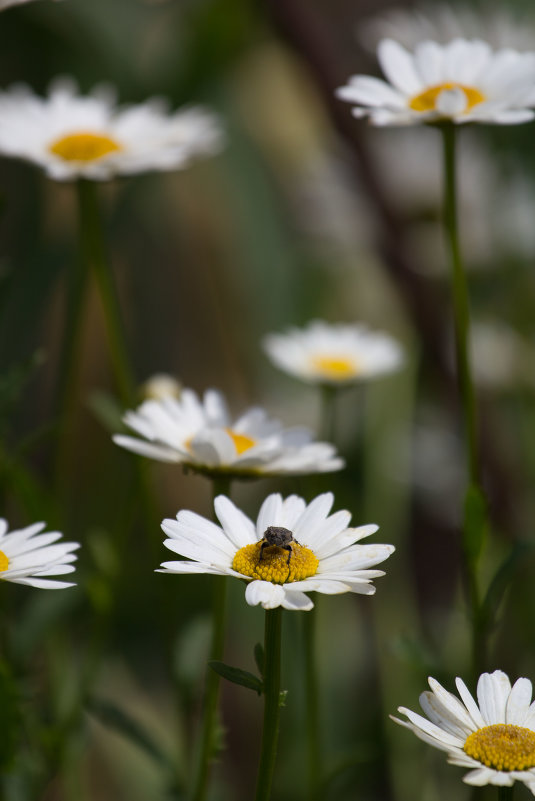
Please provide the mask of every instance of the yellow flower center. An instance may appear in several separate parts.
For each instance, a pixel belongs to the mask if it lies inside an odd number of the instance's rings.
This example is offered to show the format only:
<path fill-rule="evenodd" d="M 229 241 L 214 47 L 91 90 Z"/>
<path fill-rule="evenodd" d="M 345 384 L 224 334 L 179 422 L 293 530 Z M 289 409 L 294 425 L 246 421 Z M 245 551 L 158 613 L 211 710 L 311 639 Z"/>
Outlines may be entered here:
<path fill-rule="evenodd" d="M 256 445 L 256 440 L 244 435 L 235 432 L 229 428 L 225 428 L 226 433 L 230 436 L 233 441 L 236 448 L 237 454 L 240 455 L 249 449 Z"/>
<path fill-rule="evenodd" d="M 333 379 L 342 379 L 356 376 L 359 371 L 357 362 L 352 357 L 339 356 L 317 355 L 312 358 L 312 363 L 315 369 L 326 377 Z"/>
<path fill-rule="evenodd" d="M 302 580 L 316 574 L 320 562 L 311 550 L 293 541 L 291 545 L 291 553 L 278 546 L 265 546 L 261 556 L 262 541 L 257 543 L 248 545 L 238 550 L 233 560 L 232 567 L 235 571 L 252 578 L 271 582 L 277 584 L 282 584 Z"/>
<path fill-rule="evenodd" d="M 530 729 L 510 724 L 495 724 L 478 729 L 468 737 L 463 747 L 467 754 L 490 768 L 501 771 L 523 771 L 535 766 L 535 732 Z"/>
<path fill-rule="evenodd" d="M 78 162 L 90 162 L 98 160 L 110 153 L 122 150 L 122 146 L 109 137 L 103 135 L 85 132 L 78 132 L 62 137 L 49 146 L 49 151 L 67 161 Z"/>
<path fill-rule="evenodd" d="M 0 552 L 0 572 L 2 572 L 8 569 L 9 565 L 9 560 L 7 556 L 1 551 Z"/>
<path fill-rule="evenodd" d="M 453 82 L 445 82 L 445 83 L 426 89 L 425 91 L 411 98 L 409 105 L 411 109 L 420 112 L 436 111 L 436 104 L 439 96 L 444 90 L 460 89 L 464 92 L 466 99 L 466 105 L 464 112 L 468 111 L 478 104 L 486 100 L 486 98 L 481 91 L 473 87 L 469 87 Z"/>

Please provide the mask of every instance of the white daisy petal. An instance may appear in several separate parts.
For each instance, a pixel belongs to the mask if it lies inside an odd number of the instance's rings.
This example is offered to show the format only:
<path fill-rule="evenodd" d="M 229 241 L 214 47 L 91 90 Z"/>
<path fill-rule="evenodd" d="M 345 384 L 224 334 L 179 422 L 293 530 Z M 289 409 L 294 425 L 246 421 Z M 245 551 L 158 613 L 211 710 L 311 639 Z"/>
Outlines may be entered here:
<path fill-rule="evenodd" d="M 248 604 L 252 606 L 260 604 L 265 609 L 273 609 L 284 604 L 286 595 L 282 586 L 265 581 L 255 580 L 247 585 L 245 596 Z"/>
<path fill-rule="evenodd" d="M 392 85 L 405 93 L 411 94 L 415 94 L 421 90 L 422 82 L 415 66 L 414 60 L 410 53 L 398 43 L 390 39 L 384 39 L 378 44 L 377 54 L 378 60 L 385 75 Z"/>
<path fill-rule="evenodd" d="M 493 772 L 487 768 L 481 767 L 467 774 L 463 777 L 463 781 L 468 784 L 474 786 L 483 786 L 487 784 L 491 783 L 492 774 Z"/>
<path fill-rule="evenodd" d="M 530 680 L 526 678 L 519 678 L 513 686 L 507 700 L 505 717 L 507 723 L 523 726 L 526 718 L 528 714 L 532 696 L 532 684 Z"/>
<path fill-rule="evenodd" d="M 231 541 L 238 549 L 248 544 L 257 541 L 255 527 L 251 520 L 240 510 L 225 496 L 218 496 L 214 502 L 214 507 L 218 518 L 226 534 Z"/>
<path fill-rule="evenodd" d="M 505 723 L 505 714 L 507 699 L 511 690 L 510 682 L 507 676 L 504 672 L 497 670 L 491 674 L 487 673 L 482 674 L 479 679 L 477 689 L 478 701 L 480 709 L 484 719 L 488 725 L 499 723 Z"/>
<path fill-rule="evenodd" d="M 476 728 L 480 728 L 485 725 L 485 721 L 477 704 L 462 679 L 457 677 L 455 681 L 459 694 L 469 713 L 473 721 Z"/>

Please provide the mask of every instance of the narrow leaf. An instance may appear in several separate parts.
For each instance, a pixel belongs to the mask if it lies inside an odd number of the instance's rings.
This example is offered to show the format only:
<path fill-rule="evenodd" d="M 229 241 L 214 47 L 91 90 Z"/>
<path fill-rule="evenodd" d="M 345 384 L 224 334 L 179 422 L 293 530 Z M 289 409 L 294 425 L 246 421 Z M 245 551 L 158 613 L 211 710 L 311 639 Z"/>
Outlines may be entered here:
<path fill-rule="evenodd" d="M 254 656 L 257 667 L 261 676 L 264 677 L 264 668 L 265 662 L 264 651 L 263 647 L 261 643 L 257 643 L 254 648 Z"/>
<path fill-rule="evenodd" d="M 514 578 L 518 565 L 523 562 L 534 549 L 534 545 L 527 542 L 519 542 L 515 544 L 510 553 L 498 568 L 489 586 L 483 602 L 481 612 L 483 620 L 486 626 L 491 626 L 497 614 L 498 608 L 509 585 Z"/>
<path fill-rule="evenodd" d="M 104 724 L 120 733 L 137 746 L 163 767 L 173 771 L 173 767 L 168 757 L 141 723 L 124 710 L 111 701 L 93 697 L 89 701 L 87 705 L 88 711 Z"/>
<path fill-rule="evenodd" d="M 258 677 L 251 673 L 225 664 L 219 661 L 209 661 L 209 667 L 221 676 L 231 682 L 256 691 L 260 695 L 263 691 L 263 683 Z"/>
<path fill-rule="evenodd" d="M 485 498 L 480 489 L 474 485 L 470 485 L 467 490 L 465 498 L 464 509 L 464 546 L 466 554 L 471 563 L 475 563 L 480 555 L 485 541 L 487 529 L 487 506 Z"/>

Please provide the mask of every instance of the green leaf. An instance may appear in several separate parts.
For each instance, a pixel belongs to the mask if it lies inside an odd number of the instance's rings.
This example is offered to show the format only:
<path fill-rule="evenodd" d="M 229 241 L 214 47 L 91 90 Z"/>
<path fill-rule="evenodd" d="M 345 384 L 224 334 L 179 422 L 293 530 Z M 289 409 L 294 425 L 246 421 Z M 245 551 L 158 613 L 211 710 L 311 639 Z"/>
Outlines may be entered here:
<path fill-rule="evenodd" d="M 464 547 L 466 555 L 471 563 L 475 563 L 479 557 L 482 551 L 486 536 L 488 524 L 486 499 L 480 489 L 475 485 L 470 485 L 467 490 L 465 498 L 464 509 Z"/>
<path fill-rule="evenodd" d="M 257 667 L 261 676 L 264 677 L 265 662 L 264 649 L 261 643 L 257 643 L 254 648 L 254 656 Z"/>
<path fill-rule="evenodd" d="M 510 553 L 498 568 L 489 586 L 481 608 L 481 614 L 483 623 L 488 627 L 492 625 L 495 620 L 498 608 L 509 585 L 514 578 L 518 564 L 523 562 L 530 553 L 534 551 L 535 545 L 527 542 L 518 542 L 513 547 Z"/>
<path fill-rule="evenodd" d="M 87 710 L 106 726 L 116 730 L 141 749 L 164 768 L 174 773 L 174 767 L 170 759 L 155 741 L 143 725 L 124 710 L 111 701 L 94 697 L 87 702 Z"/>
<path fill-rule="evenodd" d="M 208 664 L 210 668 L 224 678 L 231 682 L 255 691 L 260 695 L 263 691 L 263 683 L 258 677 L 251 673 L 225 664 L 219 661 L 210 661 Z"/>

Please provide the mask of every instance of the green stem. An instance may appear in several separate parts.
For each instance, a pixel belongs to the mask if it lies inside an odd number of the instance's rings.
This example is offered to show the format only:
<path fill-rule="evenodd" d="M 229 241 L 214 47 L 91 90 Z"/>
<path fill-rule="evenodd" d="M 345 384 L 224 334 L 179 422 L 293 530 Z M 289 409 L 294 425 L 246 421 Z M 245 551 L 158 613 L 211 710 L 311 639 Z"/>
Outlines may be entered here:
<path fill-rule="evenodd" d="M 459 389 L 462 407 L 465 433 L 465 453 L 469 483 L 465 503 L 465 518 L 463 532 L 463 548 L 472 624 L 472 653 L 474 674 L 478 676 L 485 665 L 486 637 L 481 625 L 480 600 L 477 573 L 477 561 L 483 546 L 486 511 L 486 505 L 479 483 L 479 463 L 475 393 L 469 358 L 470 314 L 468 288 L 460 252 L 457 213 L 456 156 L 456 130 L 454 124 L 447 123 L 442 126 L 444 153 L 444 221 L 450 250 L 451 282 L 455 326 L 456 358 Z M 474 505 L 478 505 L 479 519 L 474 522 Z"/>
<path fill-rule="evenodd" d="M 311 611 L 304 614 L 305 687 L 306 723 L 308 770 L 309 785 L 307 798 L 311 801 L 319 801 L 322 777 L 321 750 L 320 739 L 318 677 L 317 671 L 316 646 L 317 614 L 315 606 Z"/>
<path fill-rule="evenodd" d="M 336 409 L 337 387 L 327 384 L 320 384 L 321 396 L 321 406 L 320 425 L 319 430 L 321 439 L 328 442 L 334 442 L 336 431 Z"/>
<path fill-rule="evenodd" d="M 106 322 L 111 361 L 118 389 L 122 402 L 127 406 L 132 404 L 135 398 L 134 386 L 127 354 L 124 331 L 118 298 L 106 252 L 96 189 L 94 182 L 80 179 L 77 185 L 80 222 L 82 255 L 86 264 L 86 268 L 93 271 L 97 282 Z"/>
<path fill-rule="evenodd" d="M 458 230 L 457 211 L 456 164 L 455 152 L 456 148 L 456 132 L 454 124 L 446 124 L 442 127 L 444 147 L 445 192 L 444 201 L 445 224 L 449 242 L 451 261 L 451 281 L 454 311 L 457 366 L 459 387 L 463 409 L 466 440 L 466 458 L 470 483 L 478 486 L 479 480 L 476 413 L 475 395 L 473 381 L 470 367 L 469 348 L 470 318 L 468 289 L 460 252 Z"/>
<path fill-rule="evenodd" d="M 197 762 L 191 797 L 193 801 L 204 801 L 207 792 L 210 766 L 217 745 L 217 715 L 220 681 L 219 675 L 208 667 L 205 682 L 204 707 Z M 226 576 L 215 576 L 213 580 L 212 615 L 212 636 L 210 650 L 210 660 L 220 661 L 223 657 L 226 623 Z M 214 501 L 218 495 L 223 494 L 230 496 L 231 482 L 230 478 L 224 477 L 214 477 L 212 481 Z"/>
<path fill-rule="evenodd" d="M 498 787 L 498 801 L 512 801 L 514 792 L 514 784 L 509 787 Z"/>
<path fill-rule="evenodd" d="M 264 644 L 265 654 L 264 689 L 264 716 L 260 762 L 258 773 L 255 801 L 269 801 L 271 797 L 271 788 L 276 758 L 279 729 L 280 709 L 280 677 L 282 608 L 266 610 L 265 623 L 265 640 Z"/>

